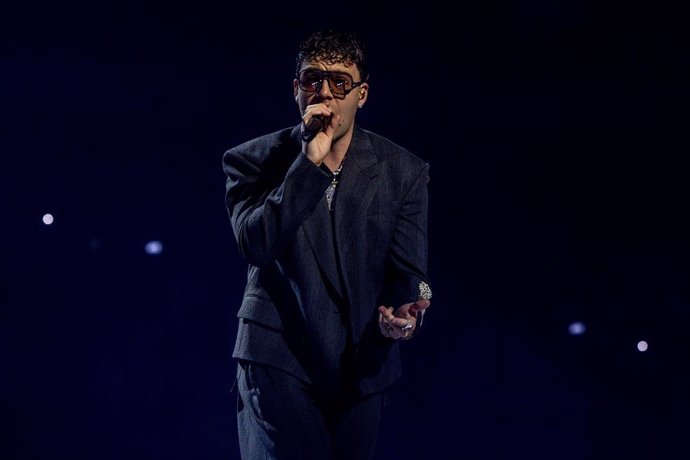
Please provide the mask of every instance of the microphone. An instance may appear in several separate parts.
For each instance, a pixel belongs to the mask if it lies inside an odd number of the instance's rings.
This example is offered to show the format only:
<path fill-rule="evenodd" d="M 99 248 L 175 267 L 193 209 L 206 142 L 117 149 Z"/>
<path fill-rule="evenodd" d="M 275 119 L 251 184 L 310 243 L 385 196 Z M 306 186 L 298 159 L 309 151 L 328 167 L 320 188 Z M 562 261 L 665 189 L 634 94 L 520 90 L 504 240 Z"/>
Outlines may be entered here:
<path fill-rule="evenodd" d="M 314 115 L 310 120 L 308 124 L 302 124 L 301 135 L 303 142 L 309 143 L 317 134 L 325 129 L 330 118 L 322 115 Z"/>

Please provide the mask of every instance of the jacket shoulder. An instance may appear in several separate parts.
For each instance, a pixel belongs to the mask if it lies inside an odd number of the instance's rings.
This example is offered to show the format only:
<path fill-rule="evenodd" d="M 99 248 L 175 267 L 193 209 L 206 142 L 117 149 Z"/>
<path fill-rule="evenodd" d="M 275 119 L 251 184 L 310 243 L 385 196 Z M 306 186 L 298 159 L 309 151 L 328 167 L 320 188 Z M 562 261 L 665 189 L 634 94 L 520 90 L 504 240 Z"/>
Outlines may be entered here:
<path fill-rule="evenodd" d="M 416 169 L 428 166 L 427 162 L 404 147 L 386 137 L 371 131 L 363 130 L 366 135 L 370 138 L 371 143 L 381 160 L 386 160 L 388 161 L 395 160 L 402 163 L 409 168 Z"/>
<path fill-rule="evenodd" d="M 293 136 L 294 127 L 289 127 L 257 137 L 244 142 L 229 149 L 224 153 L 224 157 L 233 156 L 253 157 L 257 159 L 263 158 L 276 149 L 288 148 L 293 147 L 300 149 L 299 145 L 295 140 Z"/>

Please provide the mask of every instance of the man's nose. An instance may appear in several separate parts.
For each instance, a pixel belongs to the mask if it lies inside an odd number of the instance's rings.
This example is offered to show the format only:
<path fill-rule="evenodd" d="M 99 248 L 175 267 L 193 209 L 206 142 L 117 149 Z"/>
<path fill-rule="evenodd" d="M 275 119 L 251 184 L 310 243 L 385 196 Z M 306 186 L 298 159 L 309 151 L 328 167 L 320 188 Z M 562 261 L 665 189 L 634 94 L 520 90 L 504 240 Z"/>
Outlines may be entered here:
<path fill-rule="evenodd" d="M 330 90 L 330 86 L 328 78 L 325 78 L 321 80 L 317 93 L 321 98 L 328 99 L 332 98 L 333 96 Z"/>

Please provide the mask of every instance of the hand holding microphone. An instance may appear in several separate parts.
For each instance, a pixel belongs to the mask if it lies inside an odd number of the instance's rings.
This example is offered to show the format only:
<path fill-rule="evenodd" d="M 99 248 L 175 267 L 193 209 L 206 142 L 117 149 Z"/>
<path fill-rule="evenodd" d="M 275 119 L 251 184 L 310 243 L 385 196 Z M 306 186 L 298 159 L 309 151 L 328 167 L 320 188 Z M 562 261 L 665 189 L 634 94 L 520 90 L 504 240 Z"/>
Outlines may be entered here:
<path fill-rule="evenodd" d="M 301 134 L 302 140 L 306 143 L 308 143 L 320 132 L 324 131 L 325 126 L 331 120 L 321 115 L 314 115 L 307 124 L 302 123 Z"/>
<path fill-rule="evenodd" d="M 304 113 L 301 129 L 301 136 L 303 143 L 303 151 L 311 161 L 319 166 L 330 151 L 333 136 L 340 119 L 339 115 L 335 115 L 332 109 L 331 109 L 323 103 L 308 105 Z"/>

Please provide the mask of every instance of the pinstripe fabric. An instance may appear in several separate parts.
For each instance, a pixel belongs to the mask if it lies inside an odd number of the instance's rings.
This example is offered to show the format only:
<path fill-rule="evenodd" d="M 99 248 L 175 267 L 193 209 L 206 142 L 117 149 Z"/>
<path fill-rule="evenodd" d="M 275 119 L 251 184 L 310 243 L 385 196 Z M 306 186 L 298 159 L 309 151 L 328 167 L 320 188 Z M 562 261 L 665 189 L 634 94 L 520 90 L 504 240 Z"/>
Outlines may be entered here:
<path fill-rule="evenodd" d="M 343 381 L 343 362 L 348 362 L 347 375 L 362 395 L 381 391 L 401 376 L 398 345 L 379 334 L 376 307 L 382 303 L 396 306 L 416 299 L 418 281 L 426 281 L 427 237 L 426 232 L 428 165 L 404 149 L 375 134 L 356 127 L 338 186 L 333 214 L 334 233 L 324 194 L 331 179 L 329 171 L 313 165 L 302 152 L 296 127 L 282 130 L 253 140 L 227 151 L 222 158 L 227 180 L 226 204 L 239 249 L 249 264 L 246 290 L 238 313 L 239 325 L 233 357 L 276 367 L 308 383 L 324 387 Z"/>

